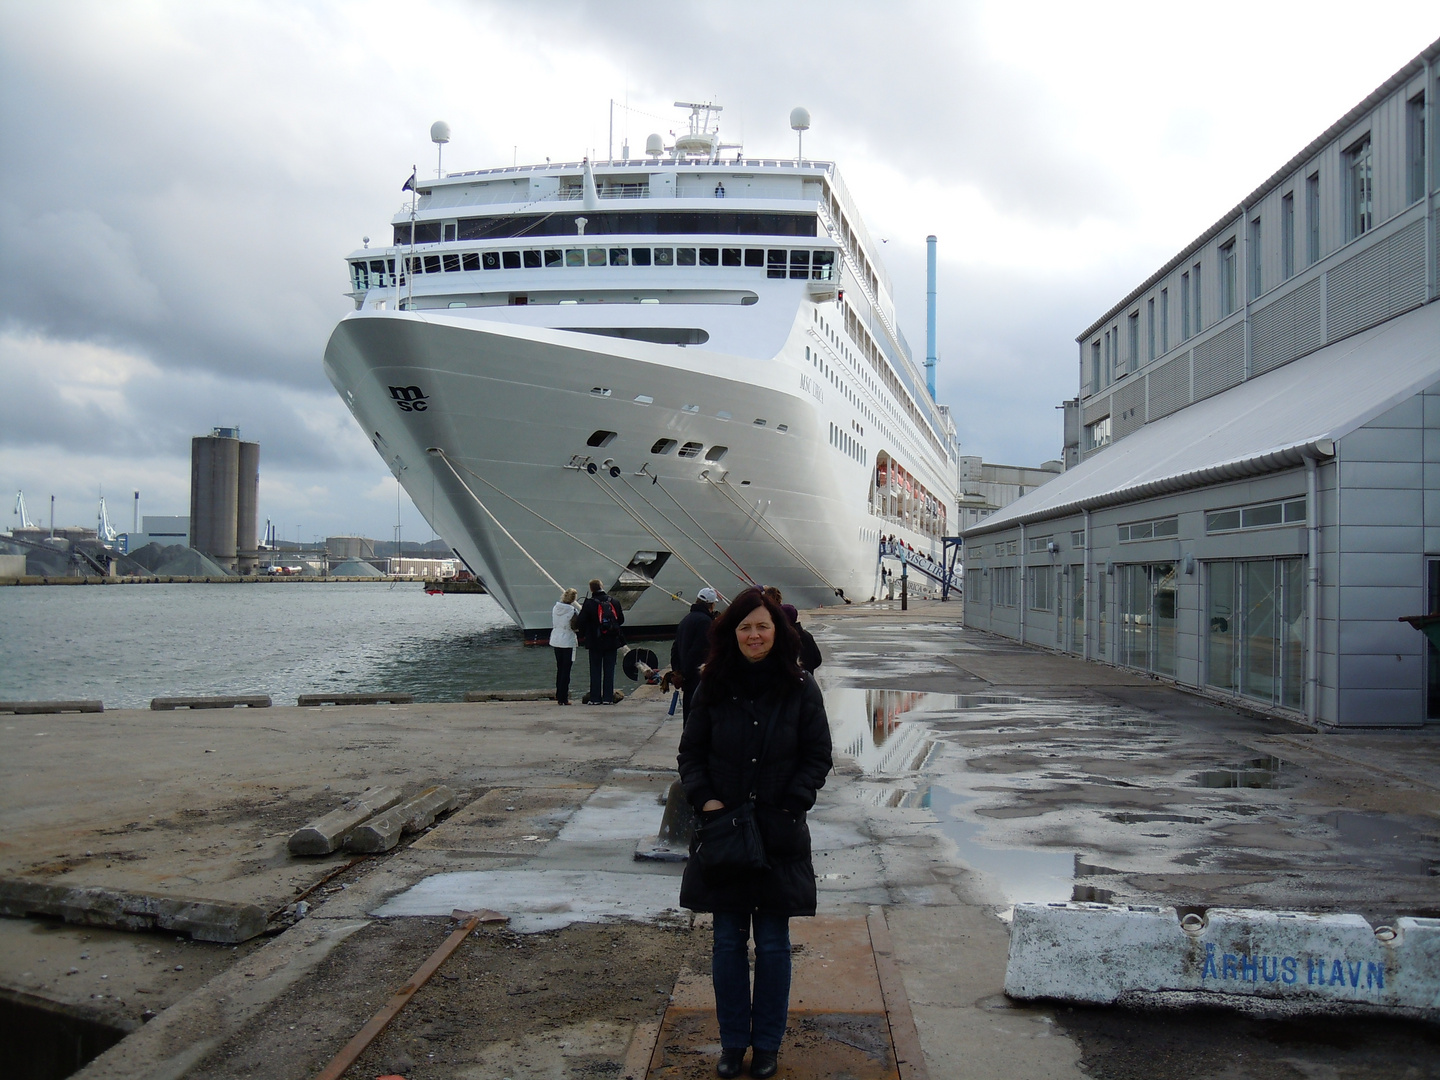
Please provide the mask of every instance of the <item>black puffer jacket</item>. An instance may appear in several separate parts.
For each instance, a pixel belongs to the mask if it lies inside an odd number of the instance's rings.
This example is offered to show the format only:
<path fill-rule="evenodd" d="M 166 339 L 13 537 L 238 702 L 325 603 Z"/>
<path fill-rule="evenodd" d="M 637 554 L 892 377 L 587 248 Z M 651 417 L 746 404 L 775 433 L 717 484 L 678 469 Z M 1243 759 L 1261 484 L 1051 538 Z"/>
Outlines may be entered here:
<path fill-rule="evenodd" d="M 702 681 L 680 742 L 679 770 L 686 797 L 697 810 L 712 798 L 731 808 L 746 800 L 745 775 L 754 767 L 757 818 L 771 868 L 733 883 L 714 888 L 705 882 L 694 859 L 687 862 L 680 891 L 680 905 L 695 911 L 765 911 L 792 916 L 814 915 L 816 908 L 816 888 L 806 815 L 832 766 L 830 732 L 820 689 L 807 673 L 802 685 L 774 680 L 752 700 L 739 695 L 708 701 L 712 688 Z M 773 723 L 763 760 L 753 767 L 748 763 L 757 756 L 766 722 Z"/>
<path fill-rule="evenodd" d="M 698 684 L 700 670 L 709 648 L 709 633 L 714 618 L 707 603 L 696 601 L 677 627 L 671 653 L 671 668 L 683 677 L 685 686 L 692 691 Z"/>

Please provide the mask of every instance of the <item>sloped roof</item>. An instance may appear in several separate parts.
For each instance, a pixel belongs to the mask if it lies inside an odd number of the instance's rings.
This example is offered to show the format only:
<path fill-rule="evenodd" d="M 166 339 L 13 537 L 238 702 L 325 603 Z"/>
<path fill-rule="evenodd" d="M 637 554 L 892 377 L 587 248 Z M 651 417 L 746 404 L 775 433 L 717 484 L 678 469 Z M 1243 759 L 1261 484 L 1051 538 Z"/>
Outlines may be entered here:
<path fill-rule="evenodd" d="M 966 531 L 968 537 L 1012 526 L 1303 465 L 1305 454 L 1329 456 L 1336 441 L 1440 380 L 1440 303 L 1431 303 L 1146 425 Z"/>

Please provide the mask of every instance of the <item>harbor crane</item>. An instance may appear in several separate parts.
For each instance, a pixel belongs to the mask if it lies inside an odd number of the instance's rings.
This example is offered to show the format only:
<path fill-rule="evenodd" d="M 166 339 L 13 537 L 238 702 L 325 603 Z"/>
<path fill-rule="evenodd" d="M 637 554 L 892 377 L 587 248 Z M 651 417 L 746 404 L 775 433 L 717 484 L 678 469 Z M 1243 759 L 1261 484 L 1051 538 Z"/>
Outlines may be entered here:
<path fill-rule="evenodd" d="M 105 499 L 102 492 L 99 498 L 97 525 L 97 537 L 104 543 L 112 543 L 117 539 L 118 533 L 109 520 Z"/>
<path fill-rule="evenodd" d="M 20 528 L 29 529 L 36 527 L 32 520 L 29 518 L 23 494 L 23 490 L 19 490 L 16 497 L 15 506 L 13 513 L 19 516 L 20 520 Z"/>

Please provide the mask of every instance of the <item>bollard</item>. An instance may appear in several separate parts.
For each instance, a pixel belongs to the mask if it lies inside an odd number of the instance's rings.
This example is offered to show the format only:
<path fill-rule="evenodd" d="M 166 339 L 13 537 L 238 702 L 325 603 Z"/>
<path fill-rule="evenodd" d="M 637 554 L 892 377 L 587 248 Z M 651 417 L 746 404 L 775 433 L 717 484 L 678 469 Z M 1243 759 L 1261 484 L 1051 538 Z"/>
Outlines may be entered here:
<path fill-rule="evenodd" d="M 657 836 L 653 839 L 641 841 L 636 848 L 634 856 L 636 860 L 669 861 L 685 861 L 688 857 L 688 850 L 697 825 L 696 813 L 686 798 L 681 782 L 677 779 L 671 784 L 667 793 L 665 809 Z"/>

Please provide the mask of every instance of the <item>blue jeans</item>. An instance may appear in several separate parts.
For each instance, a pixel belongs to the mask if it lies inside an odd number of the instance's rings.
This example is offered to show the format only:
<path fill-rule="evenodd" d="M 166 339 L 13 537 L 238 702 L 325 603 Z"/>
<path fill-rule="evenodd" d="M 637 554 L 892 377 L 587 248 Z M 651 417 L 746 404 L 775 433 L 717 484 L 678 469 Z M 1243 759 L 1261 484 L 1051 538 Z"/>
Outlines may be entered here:
<path fill-rule="evenodd" d="M 737 912 L 715 912 L 712 969 L 718 1023 L 723 1049 L 742 1049 L 750 1045 L 759 1050 L 778 1051 L 786 1029 L 791 978 L 791 949 L 787 916 L 757 911 L 753 913 Z M 748 950 L 752 919 L 755 944 L 755 969 L 753 1002 L 751 992 Z"/>

